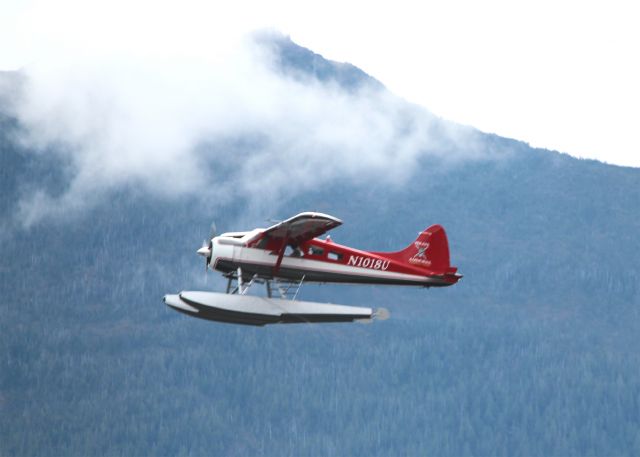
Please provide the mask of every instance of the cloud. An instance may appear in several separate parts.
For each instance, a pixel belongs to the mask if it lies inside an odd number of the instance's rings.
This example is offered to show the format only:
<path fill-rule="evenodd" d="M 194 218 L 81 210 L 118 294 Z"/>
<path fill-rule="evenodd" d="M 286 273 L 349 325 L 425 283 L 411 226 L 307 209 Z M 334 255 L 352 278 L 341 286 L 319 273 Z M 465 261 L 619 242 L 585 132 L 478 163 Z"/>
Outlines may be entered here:
<path fill-rule="evenodd" d="M 273 38 L 283 39 L 272 34 L 215 34 L 207 37 L 210 45 L 188 52 L 145 52 L 133 45 L 131 53 L 119 42 L 112 48 L 107 45 L 92 48 L 54 52 L 24 69 L 24 88 L 14 113 L 24 128 L 21 140 L 34 153 L 55 155 L 68 164 L 70 180 L 64 193 L 54 196 L 42 188 L 28 194 L 18 204 L 17 216 L 23 226 L 29 226 L 47 217 L 80 212 L 102 200 L 112 190 L 131 185 L 163 198 L 199 196 L 222 205 L 234 198 L 256 198 L 276 203 L 283 197 L 347 178 L 357 184 L 373 179 L 400 186 L 420 161 L 436 156 L 451 161 L 479 155 L 480 148 L 473 146 L 473 130 L 444 124 L 425 110 L 399 99 L 375 83 L 350 90 L 334 82 L 282 71 Z"/>

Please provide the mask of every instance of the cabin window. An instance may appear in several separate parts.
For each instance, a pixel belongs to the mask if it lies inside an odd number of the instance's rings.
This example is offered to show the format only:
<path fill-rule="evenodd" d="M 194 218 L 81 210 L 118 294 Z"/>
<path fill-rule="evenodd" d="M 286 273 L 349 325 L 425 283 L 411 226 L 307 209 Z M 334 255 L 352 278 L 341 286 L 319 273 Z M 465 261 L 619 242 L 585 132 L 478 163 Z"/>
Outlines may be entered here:
<path fill-rule="evenodd" d="M 300 257 L 303 255 L 302 254 L 300 250 L 297 246 L 292 245 L 288 245 L 285 250 L 285 256 L 294 257 Z"/>
<path fill-rule="evenodd" d="M 341 253 L 338 253 L 331 251 L 328 254 L 328 259 L 338 261 L 342 260 L 343 256 Z"/>
<path fill-rule="evenodd" d="M 256 245 L 256 248 L 261 249 L 267 249 L 269 238 L 268 236 L 264 236 Z"/>
<path fill-rule="evenodd" d="M 310 246 L 308 250 L 308 255 L 322 256 L 324 252 L 325 251 L 321 248 L 314 246 Z"/>

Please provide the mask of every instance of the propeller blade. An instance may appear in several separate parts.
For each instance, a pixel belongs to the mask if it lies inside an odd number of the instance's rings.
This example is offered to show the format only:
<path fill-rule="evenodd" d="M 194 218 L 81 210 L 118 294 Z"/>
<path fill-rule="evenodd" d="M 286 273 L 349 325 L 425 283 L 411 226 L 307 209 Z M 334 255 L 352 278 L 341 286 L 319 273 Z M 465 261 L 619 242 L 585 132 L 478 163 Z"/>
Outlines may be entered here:
<path fill-rule="evenodd" d="M 215 222 L 212 222 L 210 226 L 210 233 L 208 241 L 204 240 L 201 248 L 197 250 L 197 254 L 205 257 L 205 285 L 207 281 L 207 275 L 212 254 L 213 246 L 213 240 L 216 236 L 217 228 Z"/>
<path fill-rule="evenodd" d="M 210 240 L 215 237 L 217 233 L 217 229 L 216 225 L 214 221 L 213 220 L 210 226 L 210 236 L 209 238 Z"/>

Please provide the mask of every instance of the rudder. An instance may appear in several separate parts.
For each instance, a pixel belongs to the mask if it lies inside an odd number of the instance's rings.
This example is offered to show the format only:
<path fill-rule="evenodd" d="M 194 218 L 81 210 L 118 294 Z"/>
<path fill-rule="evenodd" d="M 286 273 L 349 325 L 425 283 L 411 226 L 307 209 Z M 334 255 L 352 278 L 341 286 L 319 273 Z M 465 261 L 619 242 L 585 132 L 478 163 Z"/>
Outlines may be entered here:
<path fill-rule="evenodd" d="M 424 268 L 439 273 L 447 273 L 451 271 L 448 241 L 445 230 L 442 226 L 435 224 L 420 233 L 415 241 L 406 248 L 396 254 L 399 260 L 406 262 L 420 268 Z"/>

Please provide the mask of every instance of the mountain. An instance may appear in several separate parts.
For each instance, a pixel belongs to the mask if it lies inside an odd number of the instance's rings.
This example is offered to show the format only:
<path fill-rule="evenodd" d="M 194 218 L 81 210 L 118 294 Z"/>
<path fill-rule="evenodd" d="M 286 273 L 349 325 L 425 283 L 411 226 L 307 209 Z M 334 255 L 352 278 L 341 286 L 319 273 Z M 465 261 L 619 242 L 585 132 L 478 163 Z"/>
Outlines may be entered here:
<path fill-rule="evenodd" d="M 202 260 L 194 254 L 214 217 L 220 230 L 245 229 L 247 202 L 239 201 L 207 214 L 197 196 L 163 200 L 132 187 L 115 188 L 104 201 L 69 219 L 46 220 L 26 228 L 12 224 L 21 197 L 43 187 L 55 197 L 68 187 L 69 167 L 55 155 L 33 152 L 17 140 L 22 127 L 4 103 L 0 118 L 0 207 L 2 232 L 0 250 L 0 455 L 499 455 L 640 455 L 640 351 L 637 344 L 640 327 L 640 170 L 579 159 L 439 120 L 435 127 L 471 129 L 479 151 L 497 151 L 495 160 L 420 161 L 404 183 L 342 181 L 290 196 L 272 216 L 286 217 L 308 209 L 339 216 L 346 223 L 331 234 L 334 241 L 366 249 L 395 250 L 413 240 L 416 232 L 435 222 L 447 227 L 453 262 L 466 277 L 455 287 L 437 290 L 343 286 L 304 286 L 304 298 L 390 308 L 391 320 L 367 325 L 277 326 L 257 329 L 196 321 L 166 309 L 160 298 L 166 293 L 205 287 Z M 382 85 L 351 65 L 328 61 L 282 37 L 268 37 L 282 72 L 355 91 L 365 84 L 384 92 Z M 210 274 L 206 287 L 220 287 L 220 281 Z M 264 220 L 254 219 L 249 227 L 264 225 Z"/>

